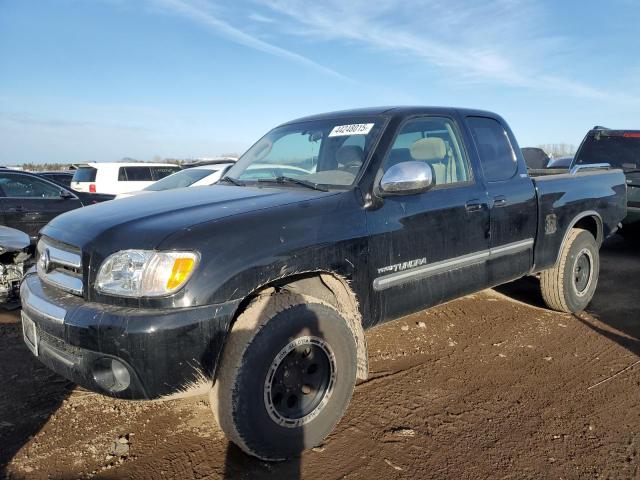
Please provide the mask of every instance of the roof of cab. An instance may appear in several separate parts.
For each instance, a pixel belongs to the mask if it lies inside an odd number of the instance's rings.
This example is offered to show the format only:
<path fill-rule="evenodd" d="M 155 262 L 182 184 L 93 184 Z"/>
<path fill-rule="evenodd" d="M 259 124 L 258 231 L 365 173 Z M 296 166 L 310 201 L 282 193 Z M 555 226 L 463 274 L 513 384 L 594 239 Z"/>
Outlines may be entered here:
<path fill-rule="evenodd" d="M 496 118 L 500 118 L 499 115 L 489 111 L 472 109 L 449 107 L 427 106 L 381 106 L 379 107 L 373 107 L 352 109 L 329 112 L 303 117 L 283 123 L 282 125 L 334 118 L 341 118 L 365 116 L 394 116 L 403 117 L 424 114 L 442 114 L 448 112 L 457 112 L 465 116 L 487 116 Z"/>

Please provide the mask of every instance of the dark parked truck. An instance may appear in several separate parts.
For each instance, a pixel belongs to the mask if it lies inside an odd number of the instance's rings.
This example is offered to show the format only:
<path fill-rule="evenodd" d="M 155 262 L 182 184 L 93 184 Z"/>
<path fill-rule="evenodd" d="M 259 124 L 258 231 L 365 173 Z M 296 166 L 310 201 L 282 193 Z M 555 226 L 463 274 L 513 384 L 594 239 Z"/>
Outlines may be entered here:
<path fill-rule="evenodd" d="M 282 459 L 320 443 L 345 413 L 357 379 L 367 379 L 368 369 L 364 329 L 455 298 L 531 274 L 539 274 L 544 299 L 551 308 L 569 313 L 584 309 L 597 287 L 600 242 L 615 231 L 626 212 L 625 178 L 620 170 L 595 170 L 531 178 L 512 132 L 502 118 L 490 112 L 441 108 L 400 107 L 355 110 L 308 117 L 278 126 L 251 147 L 216 186 L 174 190 L 97 205 L 59 216 L 42 230 L 38 246 L 38 266 L 22 282 L 24 339 L 34 354 L 53 370 L 87 388 L 116 397 L 135 399 L 168 398 L 208 390 L 214 415 L 228 437 L 247 452 L 264 459 Z"/>
<path fill-rule="evenodd" d="M 623 227 L 620 232 L 624 235 L 636 237 L 640 236 L 640 130 L 614 130 L 596 126 L 588 132 L 575 155 L 574 166 L 578 166 L 599 163 L 607 163 L 616 168 L 622 169 L 626 175 L 628 198 L 628 209 L 627 216 L 623 221 Z"/>

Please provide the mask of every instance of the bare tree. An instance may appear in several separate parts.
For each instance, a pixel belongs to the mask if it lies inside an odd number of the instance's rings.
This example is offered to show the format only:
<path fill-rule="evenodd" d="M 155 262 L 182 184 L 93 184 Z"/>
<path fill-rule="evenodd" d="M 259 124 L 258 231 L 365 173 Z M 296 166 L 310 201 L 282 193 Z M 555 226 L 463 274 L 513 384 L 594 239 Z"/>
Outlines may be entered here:
<path fill-rule="evenodd" d="M 537 146 L 544 150 L 550 157 L 555 158 L 563 157 L 568 156 L 573 156 L 577 150 L 573 144 L 561 143 L 557 143 L 555 144 L 544 144 Z"/>

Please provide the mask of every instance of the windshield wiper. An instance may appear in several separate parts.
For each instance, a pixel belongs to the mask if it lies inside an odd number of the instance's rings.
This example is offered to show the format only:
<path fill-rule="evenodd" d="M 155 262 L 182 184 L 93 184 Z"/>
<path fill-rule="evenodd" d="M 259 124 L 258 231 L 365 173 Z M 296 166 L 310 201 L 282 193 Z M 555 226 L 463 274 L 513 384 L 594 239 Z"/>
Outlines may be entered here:
<path fill-rule="evenodd" d="M 320 185 L 313 182 L 293 177 L 285 176 L 279 176 L 274 178 L 268 179 L 258 179 L 257 181 L 261 183 L 291 183 L 307 187 L 315 190 L 327 192 L 328 189 Z"/>
<path fill-rule="evenodd" d="M 225 182 L 230 183 L 237 186 L 245 186 L 246 184 L 242 181 L 238 179 L 228 176 L 226 176 L 219 180 L 221 181 L 218 182 Z"/>

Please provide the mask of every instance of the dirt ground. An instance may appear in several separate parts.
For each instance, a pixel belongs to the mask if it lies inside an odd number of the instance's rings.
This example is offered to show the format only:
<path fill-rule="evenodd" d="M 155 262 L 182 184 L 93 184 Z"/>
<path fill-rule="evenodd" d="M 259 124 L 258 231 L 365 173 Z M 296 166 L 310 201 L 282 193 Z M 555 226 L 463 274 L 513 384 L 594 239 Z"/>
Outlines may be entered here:
<path fill-rule="evenodd" d="M 24 347 L 17 313 L 0 313 L 0 469 L 7 478 L 312 478 L 335 479 L 445 478 L 466 479 L 491 478 L 639 478 L 640 433 L 640 257 L 639 247 L 615 238 L 602 249 L 603 266 L 596 298 L 586 313 L 573 316 L 544 310 L 534 277 L 475 295 L 375 328 L 367 333 L 372 378 L 358 386 L 347 414 L 325 444 L 289 462 L 270 464 L 249 457 L 227 442 L 213 420 L 205 397 L 158 403 L 117 401 L 79 389 L 41 366 Z"/>

